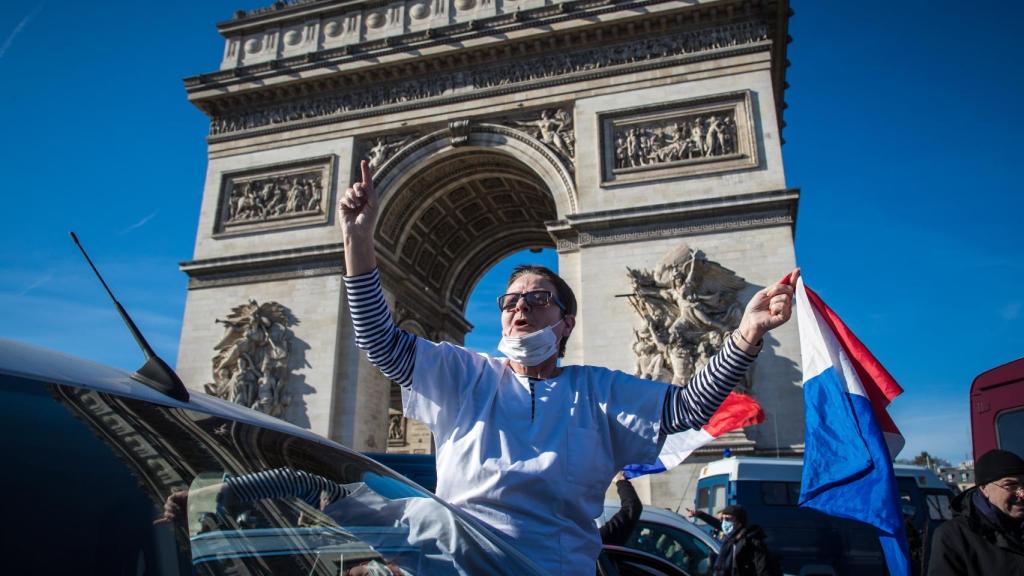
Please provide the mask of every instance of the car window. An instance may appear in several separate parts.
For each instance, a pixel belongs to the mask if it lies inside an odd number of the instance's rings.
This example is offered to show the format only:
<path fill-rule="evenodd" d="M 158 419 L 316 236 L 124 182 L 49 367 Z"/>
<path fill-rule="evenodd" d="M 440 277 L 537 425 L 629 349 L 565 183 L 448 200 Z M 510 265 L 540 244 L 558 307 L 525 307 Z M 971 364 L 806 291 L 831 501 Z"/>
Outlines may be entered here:
<path fill-rule="evenodd" d="M 951 503 L 949 495 L 945 493 L 927 493 L 926 496 L 929 518 L 933 520 L 945 520 L 952 519 Z"/>
<path fill-rule="evenodd" d="M 1004 411 L 998 415 L 995 423 L 999 448 L 1013 452 L 1024 457 L 1024 409 L 1012 409 L 1014 410 Z"/>
<path fill-rule="evenodd" d="M 627 542 L 626 546 L 664 558 L 686 572 L 695 576 L 709 575 L 713 566 L 714 552 L 695 535 L 670 526 L 640 520 Z"/>
<path fill-rule="evenodd" d="M 227 574 L 534 574 L 535 566 L 516 552 L 423 491 L 366 458 L 285 433 L 205 414 L 72 387 L 48 386 L 11 394 L 5 385 L 4 396 L 17 396 L 20 402 L 4 403 L 5 436 L 27 436 L 23 448 L 43 464 L 25 471 L 19 495 L 38 500 L 59 492 L 59 483 L 89 497 L 66 500 L 61 508 L 75 522 L 57 522 L 40 527 L 37 541 L 55 544 L 47 530 L 56 523 L 63 557 L 66 537 L 96 562 L 81 573 L 137 574 L 139 565 L 167 566 L 166 573 Z M 28 414 L 44 414 L 42 421 L 6 420 L 12 406 Z M 40 477 L 56 485 L 41 493 L 33 484 Z M 132 570 L 108 569 L 109 564 L 120 562 Z M 21 430 L 43 430 L 38 437 L 15 432 Z M 24 509 L 26 516 L 38 515 L 39 507 Z M 81 534 L 71 527 L 82 524 Z"/>
<path fill-rule="evenodd" d="M 31 381 L 0 375 L 0 428 L 9 464 L 0 475 L 4 497 L 4 543 L 8 559 L 36 574 L 181 575 L 192 574 L 187 541 L 169 525 L 153 525 L 162 508 L 153 482 L 169 486 L 184 486 L 185 479 L 163 464 L 158 448 L 133 431 L 136 425 L 91 395 L 83 395 L 77 403 L 82 407 L 70 410 L 54 387 L 44 387 Z M 152 470 L 148 478 L 134 472 L 138 469 Z M 113 451 L 112 442 L 125 449 Z"/>

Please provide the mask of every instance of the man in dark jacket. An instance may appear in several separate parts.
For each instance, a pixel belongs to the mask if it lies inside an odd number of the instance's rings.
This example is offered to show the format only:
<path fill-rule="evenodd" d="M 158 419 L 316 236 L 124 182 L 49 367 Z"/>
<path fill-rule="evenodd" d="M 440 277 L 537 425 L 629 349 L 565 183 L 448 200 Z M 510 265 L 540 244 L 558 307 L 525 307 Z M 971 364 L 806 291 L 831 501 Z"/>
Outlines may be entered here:
<path fill-rule="evenodd" d="M 730 505 L 720 511 L 717 518 L 701 511 L 688 510 L 690 516 L 699 518 L 714 528 L 722 540 L 722 547 L 713 570 L 714 576 L 774 576 L 780 572 L 772 558 L 764 542 L 765 534 L 759 525 L 749 525 L 745 509 L 738 505 Z"/>
<path fill-rule="evenodd" d="M 1014 453 L 1002 450 L 993 450 L 984 454 L 975 464 L 975 478 L 977 486 L 962 493 L 953 501 L 954 518 L 940 526 L 935 533 L 929 563 L 928 576 L 986 576 L 990 575 L 1011 576 L 1024 576 L 1024 470 L 1024 459 Z"/>
<path fill-rule="evenodd" d="M 600 533 L 602 544 L 609 544 L 619 546 L 624 546 L 635 527 L 643 510 L 643 506 L 637 494 L 630 481 L 626 478 L 621 470 L 614 479 L 621 505 L 620 510 L 606 523 L 600 527 Z"/>

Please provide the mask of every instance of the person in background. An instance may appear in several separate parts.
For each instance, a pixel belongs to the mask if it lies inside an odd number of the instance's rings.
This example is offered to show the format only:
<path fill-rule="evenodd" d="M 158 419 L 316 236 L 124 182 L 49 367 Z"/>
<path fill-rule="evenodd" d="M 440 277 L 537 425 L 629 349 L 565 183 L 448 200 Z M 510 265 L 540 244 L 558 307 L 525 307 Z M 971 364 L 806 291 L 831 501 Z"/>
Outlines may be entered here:
<path fill-rule="evenodd" d="M 904 521 L 904 528 L 907 541 L 910 561 L 910 576 L 917 576 L 921 575 L 923 556 L 923 543 L 921 533 L 917 529 L 913 522 L 913 518 L 916 512 L 916 508 L 910 502 L 904 502 L 900 505 Z"/>
<path fill-rule="evenodd" d="M 643 509 L 643 505 L 630 481 L 624 477 L 624 473 L 620 471 L 614 478 L 616 489 L 620 500 L 621 508 L 610 520 L 600 527 L 601 544 L 623 546 L 629 538 L 635 528 Z"/>
<path fill-rule="evenodd" d="M 748 524 L 747 512 L 741 505 L 730 505 L 722 509 L 716 517 L 701 511 L 687 510 L 689 516 L 698 518 L 712 527 L 716 532 L 716 537 L 722 541 L 722 547 L 711 573 L 717 576 L 776 576 L 781 573 L 764 542 L 765 534 L 761 526 Z"/>
<path fill-rule="evenodd" d="M 1024 499 L 1024 459 L 1012 452 L 994 449 L 981 456 L 975 464 L 975 486 L 958 495 L 952 503 L 954 518 L 940 525 L 935 532 L 928 567 L 928 576 L 995 576 L 1024 575 Z"/>

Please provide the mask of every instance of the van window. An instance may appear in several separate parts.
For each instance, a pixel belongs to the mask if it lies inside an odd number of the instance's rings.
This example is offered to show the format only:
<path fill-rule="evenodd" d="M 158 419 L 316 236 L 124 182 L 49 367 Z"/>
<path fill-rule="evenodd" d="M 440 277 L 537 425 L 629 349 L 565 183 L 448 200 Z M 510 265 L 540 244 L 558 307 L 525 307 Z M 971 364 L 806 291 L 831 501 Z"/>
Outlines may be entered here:
<path fill-rule="evenodd" d="M 1024 457 L 1024 408 L 1019 408 L 999 414 L 996 419 L 996 427 L 997 443 L 1001 449 L 1010 451 Z"/>
<path fill-rule="evenodd" d="M 712 505 L 713 507 L 712 514 L 716 514 L 726 506 L 726 485 L 718 485 L 713 487 L 713 500 Z"/>
<path fill-rule="evenodd" d="M 951 508 L 949 495 L 945 493 L 929 493 L 925 496 L 928 507 L 929 518 L 933 520 L 947 520 L 952 518 Z"/>
<path fill-rule="evenodd" d="M 779 482 L 765 481 L 760 483 L 762 499 L 763 504 L 771 506 L 795 506 L 799 504 L 800 484 L 796 482 Z"/>
<path fill-rule="evenodd" d="M 707 488 L 699 488 L 697 495 L 697 509 L 702 510 L 707 509 L 710 505 L 710 490 Z"/>

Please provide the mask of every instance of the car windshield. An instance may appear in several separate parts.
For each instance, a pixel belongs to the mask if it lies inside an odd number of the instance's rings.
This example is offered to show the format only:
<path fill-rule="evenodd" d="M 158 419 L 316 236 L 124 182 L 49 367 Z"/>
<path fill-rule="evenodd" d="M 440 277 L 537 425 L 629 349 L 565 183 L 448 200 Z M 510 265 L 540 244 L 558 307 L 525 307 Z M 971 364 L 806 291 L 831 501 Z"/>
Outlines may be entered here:
<path fill-rule="evenodd" d="M 42 384 L 2 375 L 2 432 L 14 444 L 18 473 L 3 480 L 12 518 L 19 518 L 19 552 L 38 559 L 40 571 L 117 574 L 329 574 L 334 575 L 499 574 L 518 575 L 539 573 L 533 564 L 486 529 L 461 516 L 429 494 L 365 457 L 285 433 L 191 410 L 166 407 L 82 388 Z"/>

